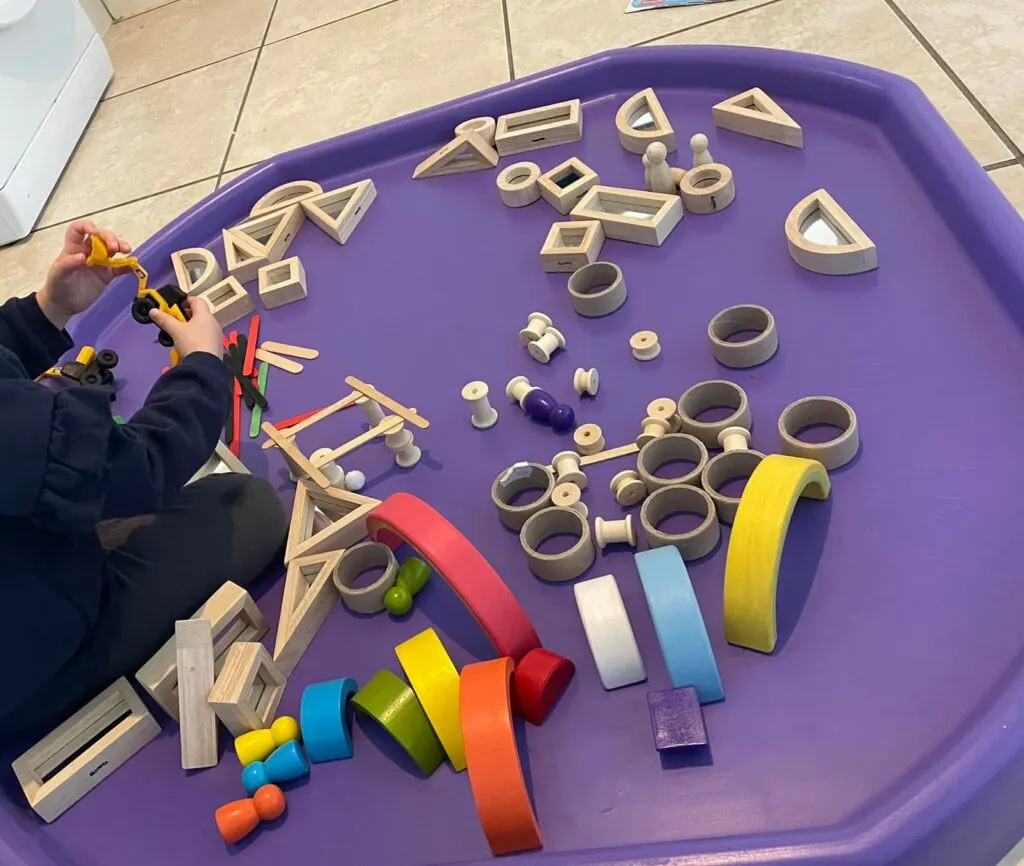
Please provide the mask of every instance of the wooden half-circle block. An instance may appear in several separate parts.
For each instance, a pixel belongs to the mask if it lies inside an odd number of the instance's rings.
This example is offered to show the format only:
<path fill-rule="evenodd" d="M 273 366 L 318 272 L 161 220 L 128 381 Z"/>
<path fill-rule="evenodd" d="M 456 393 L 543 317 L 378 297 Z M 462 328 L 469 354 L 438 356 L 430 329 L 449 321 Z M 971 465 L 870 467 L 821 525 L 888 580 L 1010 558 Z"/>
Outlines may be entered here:
<path fill-rule="evenodd" d="M 674 130 L 653 88 L 647 88 L 626 100 L 620 107 L 616 115 L 615 122 L 620 142 L 627 151 L 640 155 L 644 154 L 648 145 L 654 142 L 662 142 L 668 152 L 675 152 L 677 147 Z"/>
<path fill-rule="evenodd" d="M 205 248 L 189 248 L 172 253 L 171 258 L 179 288 L 187 294 L 192 295 L 206 290 L 222 280 L 223 274 L 220 266 L 213 254 Z"/>
<path fill-rule="evenodd" d="M 318 194 L 303 200 L 302 207 L 308 219 L 341 244 L 346 242 L 365 214 L 376 197 L 377 191 L 372 179 L 366 179 L 343 187 Z"/>
<path fill-rule="evenodd" d="M 760 88 L 756 87 L 713 105 L 713 116 L 717 127 L 797 148 L 803 148 L 803 129 L 783 109 Z"/>
<path fill-rule="evenodd" d="M 465 172 L 491 169 L 495 167 L 499 158 L 498 152 L 492 147 L 476 132 L 468 131 L 459 135 L 429 156 L 416 167 L 413 174 L 414 179 L 433 177 Z"/>
<path fill-rule="evenodd" d="M 792 209 L 785 223 L 785 231 L 790 254 L 796 263 L 807 270 L 824 275 L 849 275 L 877 269 L 877 251 L 875 245 L 857 224 L 825 189 L 819 189 L 803 199 Z"/>
<path fill-rule="evenodd" d="M 775 454 L 766 456 L 751 474 L 738 507 L 729 543 L 725 572 L 723 613 L 726 639 L 733 644 L 766 653 L 773 652 L 777 639 L 776 612 L 776 594 L 780 562 L 793 510 L 801 497 L 823 500 L 830 494 L 830 481 L 824 466 L 817 461 Z"/>
<path fill-rule="evenodd" d="M 324 191 L 322 187 L 318 182 L 307 180 L 288 182 L 269 191 L 254 204 L 250 212 L 251 218 L 278 211 L 299 203 L 312 196 L 318 195 Z"/>

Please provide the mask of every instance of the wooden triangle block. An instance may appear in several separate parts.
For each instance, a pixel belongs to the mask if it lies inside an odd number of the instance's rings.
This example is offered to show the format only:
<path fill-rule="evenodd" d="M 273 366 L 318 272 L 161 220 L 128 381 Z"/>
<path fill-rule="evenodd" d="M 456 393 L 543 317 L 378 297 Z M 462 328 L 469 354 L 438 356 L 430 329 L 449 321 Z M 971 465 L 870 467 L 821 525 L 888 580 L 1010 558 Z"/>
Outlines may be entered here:
<path fill-rule="evenodd" d="M 205 248 L 189 248 L 172 253 L 171 258 L 177 282 L 180 289 L 188 295 L 197 294 L 213 286 L 223 279 L 223 274 L 219 264 L 213 254 Z"/>
<path fill-rule="evenodd" d="M 724 129 L 798 148 L 803 148 L 803 129 L 773 100 L 760 88 L 755 87 L 719 103 L 713 107 L 713 114 L 716 125 Z"/>
<path fill-rule="evenodd" d="M 849 275 L 863 272 L 877 268 L 877 249 L 869 237 L 825 189 L 819 189 L 801 200 L 792 210 L 786 220 L 785 231 L 790 253 L 795 262 L 807 270 L 824 275 Z"/>
<path fill-rule="evenodd" d="M 337 550 L 325 553 L 296 557 L 288 565 L 274 651 L 273 659 L 284 675 L 290 675 L 310 644 L 337 601 L 336 592 L 332 582 L 334 570 L 344 551 Z"/>
<path fill-rule="evenodd" d="M 620 142 L 627 151 L 636 154 L 644 154 L 647 147 L 654 142 L 660 142 L 665 145 L 667 152 L 675 152 L 677 147 L 674 130 L 653 88 L 647 88 L 628 99 L 620 107 L 616 115 L 615 122 Z"/>
<path fill-rule="evenodd" d="M 495 167 L 499 158 L 498 152 L 492 147 L 476 132 L 468 131 L 461 134 L 421 162 L 414 171 L 413 178 L 433 177 L 465 172 L 491 169 Z"/>
<path fill-rule="evenodd" d="M 356 183 L 322 193 L 303 200 L 302 205 L 307 217 L 325 232 L 343 245 L 357 226 L 376 197 L 377 191 L 371 178 Z"/>
<path fill-rule="evenodd" d="M 379 504 L 380 500 L 335 488 L 315 489 L 301 481 L 297 486 L 285 555 L 285 562 L 289 563 L 297 558 L 330 551 L 342 550 L 353 545 L 366 535 L 366 516 Z"/>
<path fill-rule="evenodd" d="M 270 263 L 264 252 L 250 239 L 232 229 L 223 229 L 222 234 L 224 246 L 226 267 L 230 275 L 234 277 L 240 282 L 249 282 L 257 278 L 259 269 Z"/>
<path fill-rule="evenodd" d="M 249 220 L 230 230 L 233 235 L 243 237 L 248 243 L 248 248 L 256 250 L 264 255 L 269 263 L 276 263 L 283 258 L 305 220 L 305 212 L 300 204 L 293 204 L 282 210 L 262 215 Z"/>

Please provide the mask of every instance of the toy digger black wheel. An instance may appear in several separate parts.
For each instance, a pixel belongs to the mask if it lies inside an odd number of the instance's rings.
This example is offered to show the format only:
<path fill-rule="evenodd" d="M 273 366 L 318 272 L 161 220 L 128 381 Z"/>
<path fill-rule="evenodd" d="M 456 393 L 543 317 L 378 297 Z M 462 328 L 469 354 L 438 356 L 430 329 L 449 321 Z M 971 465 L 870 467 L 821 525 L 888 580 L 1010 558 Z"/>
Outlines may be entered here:
<path fill-rule="evenodd" d="M 102 375 L 94 370 L 83 375 L 81 379 L 82 384 L 87 385 L 99 385 L 103 384 Z"/>
<path fill-rule="evenodd" d="M 159 345 L 169 348 L 173 347 L 174 343 L 173 338 L 163 330 L 160 330 L 158 338 Z"/>
<path fill-rule="evenodd" d="M 132 316 L 137 323 L 144 324 L 148 324 L 152 322 L 149 316 L 150 311 L 157 308 L 158 304 L 154 299 L 147 297 L 142 297 L 134 299 L 131 309 Z"/>
<path fill-rule="evenodd" d="M 96 363 L 101 367 L 108 370 L 116 367 L 119 361 L 119 356 L 115 351 L 107 349 L 97 351 L 96 359 Z"/>

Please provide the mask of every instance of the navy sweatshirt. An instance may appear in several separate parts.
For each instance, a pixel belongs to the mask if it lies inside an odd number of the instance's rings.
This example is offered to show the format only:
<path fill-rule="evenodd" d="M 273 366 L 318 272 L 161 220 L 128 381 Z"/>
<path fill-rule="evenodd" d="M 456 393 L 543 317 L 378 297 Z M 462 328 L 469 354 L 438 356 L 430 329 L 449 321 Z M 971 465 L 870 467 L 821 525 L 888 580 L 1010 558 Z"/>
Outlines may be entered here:
<path fill-rule="evenodd" d="M 232 392 L 231 374 L 221 360 L 208 353 L 194 353 L 158 379 L 140 410 L 124 426 L 114 423 L 107 390 L 77 385 L 53 391 L 33 381 L 73 345 L 70 336 L 49 323 L 32 295 L 0 305 L 0 611 L 0 658 L 7 659 L 0 696 L 0 719 L 24 703 L 69 660 L 97 620 L 109 567 L 94 528 L 99 521 L 156 512 L 168 502 L 212 453 L 227 415 Z"/>

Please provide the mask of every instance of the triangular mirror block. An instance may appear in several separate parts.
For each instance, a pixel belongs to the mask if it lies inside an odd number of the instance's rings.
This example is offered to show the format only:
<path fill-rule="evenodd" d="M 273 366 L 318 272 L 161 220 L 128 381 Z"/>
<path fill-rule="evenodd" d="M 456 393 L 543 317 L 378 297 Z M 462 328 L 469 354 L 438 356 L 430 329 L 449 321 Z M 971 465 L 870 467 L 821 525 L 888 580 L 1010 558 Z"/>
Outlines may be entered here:
<path fill-rule="evenodd" d="M 249 238 L 237 232 L 233 229 L 224 229 L 222 233 L 225 256 L 225 262 L 228 273 L 242 283 L 257 279 L 259 269 L 271 263 L 265 253 Z"/>
<path fill-rule="evenodd" d="M 677 146 L 674 130 L 653 88 L 647 88 L 626 100 L 620 107 L 616 115 L 615 122 L 620 142 L 627 151 L 640 155 L 644 154 L 648 146 L 654 142 L 662 142 L 668 152 L 676 152 Z"/>
<path fill-rule="evenodd" d="M 336 592 L 332 582 L 333 574 L 344 550 L 338 550 L 295 558 L 288 564 L 273 658 L 282 672 L 288 675 L 293 671 L 337 601 Z"/>
<path fill-rule="evenodd" d="M 219 264 L 213 254 L 205 248 L 189 248 L 172 253 L 171 260 L 179 288 L 188 295 L 200 293 L 211 287 L 223 279 L 223 274 Z"/>
<path fill-rule="evenodd" d="M 869 237 L 825 189 L 819 189 L 803 199 L 792 209 L 785 223 L 785 232 L 790 253 L 796 263 L 807 270 L 824 275 L 847 275 L 860 273 L 877 268 L 877 248 Z"/>
<path fill-rule="evenodd" d="M 366 179 L 343 187 L 318 194 L 302 201 L 302 206 L 307 217 L 321 229 L 343 245 L 357 226 L 376 197 L 377 191 L 372 179 Z"/>
<path fill-rule="evenodd" d="M 721 128 L 797 148 L 803 148 L 803 129 L 772 99 L 760 88 L 755 87 L 719 103 L 713 107 L 713 114 L 716 125 Z"/>
<path fill-rule="evenodd" d="M 492 147 L 476 132 L 468 131 L 461 134 L 425 159 L 414 169 L 413 178 L 417 179 L 465 172 L 491 169 L 495 167 L 499 158 L 498 152 Z"/>
<path fill-rule="evenodd" d="M 285 555 L 285 562 L 289 563 L 296 558 L 346 548 L 357 542 L 367 534 L 365 523 L 367 514 L 380 504 L 380 500 L 335 488 L 315 489 L 301 481 L 297 486 Z M 322 525 L 324 520 L 328 521 L 327 526 Z"/>
<path fill-rule="evenodd" d="M 236 241 L 236 246 L 241 245 L 265 256 L 269 263 L 276 263 L 283 258 L 305 220 L 305 212 L 300 204 L 293 204 L 282 210 L 252 218 L 230 230 Z"/>

